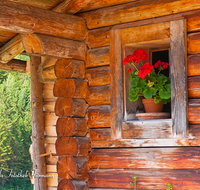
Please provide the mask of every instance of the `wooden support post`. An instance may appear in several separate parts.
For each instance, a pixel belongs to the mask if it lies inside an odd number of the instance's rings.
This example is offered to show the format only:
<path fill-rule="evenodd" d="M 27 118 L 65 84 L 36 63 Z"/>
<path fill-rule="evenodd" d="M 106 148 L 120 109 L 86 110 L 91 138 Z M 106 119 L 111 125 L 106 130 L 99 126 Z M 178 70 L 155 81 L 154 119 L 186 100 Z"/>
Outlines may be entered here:
<path fill-rule="evenodd" d="M 35 189 L 38 190 L 40 189 L 45 190 L 47 189 L 46 178 L 42 177 L 39 177 L 39 175 L 46 175 L 46 164 L 45 157 L 38 156 L 45 153 L 44 140 L 44 133 L 43 112 L 43 105 L 42 88 L 42 84 L 43 83 L 38 80 L 38 68 L 41 62 L 41 58 L 32 56 L 30 58 L 31 65 L 30 63 L 31 77 L 31 98 L 32 118 L 32 138 L 33 144 L 32 142 L 33 148 L 33 169 L 35 173 L 34 177 L 34 181 Z"/>

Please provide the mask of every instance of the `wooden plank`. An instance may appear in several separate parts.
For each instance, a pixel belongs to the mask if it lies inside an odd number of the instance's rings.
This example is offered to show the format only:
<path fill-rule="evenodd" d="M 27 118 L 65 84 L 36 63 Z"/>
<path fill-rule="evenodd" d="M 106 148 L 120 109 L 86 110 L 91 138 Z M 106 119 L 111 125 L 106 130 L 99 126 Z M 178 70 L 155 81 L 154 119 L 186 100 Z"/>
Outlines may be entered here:
<path fill-rule="evenodd" d="M 110 64 L 109 47 L 104 47 L 100 48 L 92 49 L 88 50 L 87 54 L 86 63 L 86 68 L 90 67 L 94 67 L 110 65 Z"/>
<path fill-rule="evenodd" d="M 103 66 L 105 67 L 100 67 L 88 69 L 86 71 L 86 79 L 88 80 L 89 86 L 93 86 L 108 85 L 110 84 L 110 67 L 108 66 Z"/>
<path fill-rule="evenodd" d="M 122 29 L 121 33 L 122 35 L 122 44 L 127 44 L 141 42 L 156 40 L 167 39 L 171 38 L 170 37 L 170 22 L 163 22 L 165 23 L 161 23 L 149 25 L 135 27 Z"/>
<path fill-rule="evenodd" d="M 69 40 L 56 37 L 39 34 L 30 34 L 26 35 L 22 35 L 22 42 L 24 46 L 24 48 L 28 54 L 33 54 L 39 56 L 45 56 L 65 58 L 70 58 L 82 60 L 85 60 L 86 51 L 87 49 L 85 43 L 77 41 Z"/>
<path fill-rule="evenodd" d="M 97 128 L 104 127 L 108 127 L 112 126 L 110 124 L 110 106 L 106 105 L 102 105 L 104 106 L 90 106 L 87 111 L 88 125 L 89 128 Z"/>
<path fill-rule="evenodd" d="M 162 148 L 134 148 L 130 149 L 126 148 L 116 149 L 93 149 L 89 156 L 89 164 L 91 169 L 119 169 L 121 168 L 126 169 L 146 168 L 175 169 L 192 169 L 200 167 L 200 163 L 199 161 L 200 157 L 199 153 L 200 147 L 182 147 L 168 148 L 164 147 Z"/>
<path fill-rule="evenodd" d="M 5 64 L 0 62 L 0 70 L 12 71 L 22 73 L 26 73 L 26 62 L 24 61 L 14 59 Z"/>
<path fill-rule="evenodd" d="M 158 17 L 169 15 L 170 15 L 172 19 L 174 14 L 199 9 L 200 5 L 200 3 L 199 2 L 195 2 L 191 0 L 184 0 L 180 1 L 170 0 L 163 2 L 163 0 L 160 0 L 156 1 L 140 1 L 140 3 L 136 2 L 133 2 L 125 4 L 112 7 L 104 8 L 80 14 L 82 16 L 86 19 L 87 25 L 89 29 L 96 28 L 100 28 L 100 27 L 113 25 L 130 22 Z M 160 11 L 160 10 L 164 10 L 165 11 Z"/>
<path fill-rule="evenodd" d="M 196 76 L 194 77 L 189 77 L 188 80 L 188 97 L 191 98 L 200 98 L 200 76 Z"/>
<path fill-rule="evenodd" d="M 199 26 L 200 22 L 200 16 L 193 16 L 195 17 L 188 18 L 187 23 L 187 28 L 188 32 L 191 32 L 200 31 L 200 24 Z"/>
<path fill-rule="evenodd" d="M 122 138 L 125 139 L 137 139 L 144 138 L 153 139 L 172 138 L 172 123 L 171 119 L 167 119 L 163 120 L 157 120 L 143 121 L 125 122 L 123 123 L 122 130 Z"/>
<path fill-rule="evenodd" d="M 200 55 L 198 54 L 194 55 L 189 55 L 188 58 L 188 76 L 193 76 L 200 75 Z"/>
<path fill-rule="evenodd" d="M 107 86 L 100 86 L 88 87 L 88 88 L 85 100 L 86 100 L 86 101 L 90 106 L 93 105 L 106 105 L 110 104 L 110 85 L 105 85 Z"/>
<path fill-rule="evenodd" d="M 110 70 L 111 74 L 110 76 L 111 80 L 110 84 L 111 92 L 110 90 L 111 102 L 111 122 L 112 134 L 112 138 L 121 138 L 121 126 L 123 119 L 123 90 L 122 71 L 122 64 L 121 35 L 121 30 L 111 30 L 110 33 Z"/>
<path fill-rule="evenodd" d="M 86 40 L 85 40 L 87 45 L 88 45 L 89 48 L 95 48 L 107 46 L 109 45 L 109 32 L 111 28 L 112 27 L 105 27 L 103 28 L 91 30 L 90 29 L 87 33 Z"/>
<path fill-rule="evenodd" d="M 1 10 L 0 19 L 0 29 L 18 33 L 26 34 L 31 33 L 38 33 L 48 35 L 55 36 L 63 38 L 78 40 L 84 40 L 86 36 L 87 29 L 83 18 L 77 16 L 58 13 L 51 11 L 38 8 L 30 6 L 17 3 L 14 3 L 10 1 L 2 0 L 0 3 Z M 12 17 L 12 21 L 10 20 Z"/>
<path fill-rule="evenodd" d="M 21 54 L 24 50 L 24 48 L 21 40 L 21 36 L 20 34 L 18 35 L 13 38 L 6 44 L 2 47 L 0 49 L 0 62 L 2 63 L 6 63 L 13 59 L 15 57 L 19 54 Z"/>
<path fill-rule="evenodd" d="M 188 115 L 190 125 L 191 124 L 200 124 L 200 100 L 198 99 L 189 99 Z"/>
<path fill-rule="evenodd" d="M 187 114 L 187 108 L 188 104 L 187 102 L 188 98 L 187 93 L 187 69 L 186 71 L 187 65 L 187 49 L 186 51 L 187 46 L 186 35 L 187 35 L 185 19 L 181 19 L 183 20 L 171 21 L 170 24 L 170 62 L 171 84 L 171 104 L 172 126 L 173 134 L 177 137 L 186 137 L 187 133 L 187 127 L 188 123 Z"/>
<path fill-rule="evenodd" d="M 162 190 L 167 188 L 165 184 L 167 182 L 173 185 L 173 189 L 180 189 L 184 190 L 189 189 L 197 190 L 200 188 L 199 179 L 200 181 L 199 169 L 132 169 L 128 170 L 116 169 L 109 170 L 111 169 L 93 169 L 89 172 L 89 176 L 88 183 L 89 187 L 110 188 L 118 188 L 131 189 L 134 187 L 129 183 L 132 182 L 132 178 L 133 176 L 137 176 L 137 189 L 141 189 L 143 190 L 145 189 Z"/>

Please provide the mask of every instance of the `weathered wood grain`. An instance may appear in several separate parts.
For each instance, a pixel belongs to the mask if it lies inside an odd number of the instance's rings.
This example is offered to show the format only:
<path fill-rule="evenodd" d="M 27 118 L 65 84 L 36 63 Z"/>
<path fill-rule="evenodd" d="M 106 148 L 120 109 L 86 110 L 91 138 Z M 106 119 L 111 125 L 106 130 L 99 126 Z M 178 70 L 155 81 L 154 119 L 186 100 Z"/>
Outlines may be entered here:
<path fill-rule="evenodd" d="M 143 168 L 156 168 L 165 169 L 163 168 L 170 169 L 188 169 L 199 168 L 200 164 L 199 161 L 200 157 L 199 153 L 200 151 L 200 147 L 186 147 L 170 148 L 165 147 L 161 148 L 140 148 L 128 149 L 124 148 L 118 149 L 93 149 L 89 156 L 89 160 L 90 168 L 103 169 L 101 168 L 108 169 L 117 169 L 124 168 L 128 169 Z"/>
<path fill-rule="evenodd" d="M 58 176 L 59 174 L 60 179 L 85 179 L 87 178 L 87 174 L 89 170 L 89 166 L 87 157 L 78 157 L 74 158 L 70 156 L 71 157 L 60 157 L 57 164 Z"/>
<path fill-rule="evenodd" d="M 56 142 L 56 152 L 58 155 L 65 156 L 88 156 L 89 152 L 91 148 L 90 142 L 89 138 L 85 137 L 59 137 Z M 63 146 L 64 145 L 66 146 Z"/>
<path fill-rule="evenodd" d="M 100 48 L 97 48 L 88 50 L 87 54 L 86 63 L 86 68 L 91 67 L 95 67 L 109 65 L 110 63 L 109 51 L 109 47 L 104 47 Z"/>
<path fill-rule="evenodd" d="M 112 138 L 116 139 L 117 138 L 121 138 L 121 126 L 123 119 L 123 82 L 122 77 L 123 79 L 122 59 L 122 46 L 121 42 L 122 40 L 121 36 L 122 32 L 119 28 L 119 30 L 111 30 L 110 33 L 110 83 L 110 95 L 111 99 L 110 103 L 111 107 L 111 120 Z"/>
<path fill-rule="evenodd" d="M 55 112 L 55 108 L 54 110 L 56 102 L 57 101 L 47 101 L 43 103 L 43 111 L 45 112 L 49 112 L 50 113 Z"/>
<path fill-rule="evenodd" d="M 49 82 L 47 83 L 43 83 L 43 100 L 46 101 L 56 101 L 57 99 L 58 98 L 54 96 L 53 91 L 54 86 L 54 82 Z"/>
<path fill-rule="evenodd" d="M 87 94 L 85 99 L 88 104 L 91 105 L 105 105 L 110 104 L 110 85 L 105 85 L 107 86 L 100 86 L 88 87 L 88 89 Z"/>
<path fill-rule="evenodd" d="M 71 39 L 78 40 L 84 40 L 86 36 L 87 31 L 84 19 L 80 17 L 72 15 L 68 15 L 59 13 L 30 6 L 17 3 L 14 3 L 10 1 L 2 0 L 0 3 L 1 10 L 0 19 L 0 29 L 24 34 L 33 33 L 37 33 L 54 36 Z M 12 21 L 10 20 L 12 17 Z"/>
<path fill-rule="evenodd" d="M 12 71 L 22 73 L 26 73 L 26 62 L 24 61 L 14 59 L 12 60 L 5 64 L 6 63 L 1 63 L 0 61 L 0 69 L 3 70 L 8 71 Z"/>
<path fill-rule="evenodd" d="M 57 119 L 56 129 L 58 136 L 85 136 L 88 131 L 88 129 L 87 122 L 85 118 L 67 118 L 61 117 Z"/>
<path fill-rule="evenodd" d="M 87 81 L 79 79 L 66 79 L 60 78 L 55 82 L 53 92 L 54 96 L 58 97 L 73 98 L 81 98 L 85 99 L 86 98 L 86 94 L 88 86 Z"/>
<path fill-rule="evenodd" d="M 84 101 L 86 100 L 80 99 L 64 98 L 58 98 L 55 105 L 55 111 L 56 115 L 60 116 L 64 116 L 79 117 L 84 117 L 86 113 L 87 107 L 88 109 L 88 104 Z"/>
<path fill-rule="evenodd" d="M 91 30 L 90 29 L 87 33 L 86 40 L 85 40 L 87 45 L 88 45 L 89 48 L 95 48 L 107 46 L 109 45 L 109 32 L 111 28 L 112 27 L 105 27 L 103 28 Z"/>
<path fill-rule="evenodd" d="M 89 128 L 94 128 L 109 127 L 111 126 L 110 121 L 110 106 L 108 105 L 103 105 L 101 106 L 90 106 L 87 111 L 88 125 Z"/>
<path fill-rule="evenodd" d="M 200 187 L 199 181 L 200 179 L 199 169 L 132 169 L 128 170 L 116 169 L 108 170 L 110 169 L 93 169 L 89 172 L 89 176 L 88 183 L 89 187 L 110 188 L 118 188 L 131 189 L 134 187 L 129 183 L 132 182 L 132 178 L 133 176 L 137 176 L 137 189 L 154 189 L 158 190 L 158 189 L 162 190 L 167 188 L 165 184 L 167 182 L 173 185 L 173 189 L 183 189 L 181 190 L 191 189 L 198 190 Z"/>
<path fill-rule="evenodd" d="M 191 124 L 200 124 L 200 100 L 198 99 L 189 99 L 188 116 L 190 125 Z"/>
<path fill-rule="evenodd" d="M 200 24 L 199 26 L 200 22 L 200 16 L 194 16 L 192 17 L 187 19 L 187 28 L 188 32 L 191 32 L 200 31 Z"/>
<path fill-rule="evenodd" d="M 54 114 L 56 113 L 52 113 L 46 112 L 44 114 L 44 125 L 45 127 L 50 126 L 55 126 L 58 118 L 59 117 Z"/>
<path fill-rule="evenodd" d="M 24 50 L 24 48 L 21 40 L 21 36 L 20 34 L 16 36 L 10 40 L 10 41 L 0 48 L 0 62 L 3 63 L 7 63 L 19 54 L 21 54 Z"/>
<path fill-rule="evenodd" d="M 86 79 L 88 80 L 89 86 L 93 86 L 108 85 L 110 84 L 110 67 L 108 66 L 103 66 L 105 67 L 100 67 L 88 69 L 86 71 Z"/>
<path fill-rule="evenodd" d="M 191 98 L 200 98 L 200 76 L 196 76 L 194 77 L 189 77 L 188 80 L 188 97 Z"/>
<path fill-rule="evenodd" d="M 188 124 L 187 113 L 188 100 L 187 85 L 187 42 L 186 37 L 187 33 L 186 28 L 186 22 L 185 18 L 180 20 L 172 21 L 170 23 L 170 62 L 171 84 L 171 109 L 172 125 L 173 135 L 177 136 L 178 137 L 186 137 L 187 133 L 187 126 Z M 176 79 L 178 78 L 179 80 Z"/>
<path fill-rule="evenodd" d="M 56 62 L 55 67 L 55 75 L 59 78 L 77 78 L 84 79 L 85 77 L 85 65 L 84 61 L 81 61 L 69 59 L 60 59 Z"/>
<path fill-rule="evenodd" d="M 122 39 L 122 44 L 127 44 L 141 42 L 150 41 L 155 40 L 166 39 L 170 38 L 170 22 L 163 22 L 165 23 L 160 23 L 156 24 L 141 26 L 137 27 L 129 28 L 122 29 L 121 33 Z"/>
<path fill-rule="evenodd" d="M 200 39 L 200 32 L 198 32 L 194 33 L 188 34 L 188 44 L 187 48 L 188 48 L 187 50 L 188 54 L 195 54 L 200 53 L 200 47 L 199 49 Z"/>
<path fill-rule="evenodd" d="M 189 55 L 188 58 L 188 76 L 193 76 L 200 75 L 200 55 L 196 54 L 197 55 Z"/>
<path fill-rule="evenodd" d="M 56 126 L 49 126 L 44 128 L 45 132 L 45 135 L 48 136 L 52 136 L 57 137 L 56 128 Z"/>
<path fill-rule="evenodd" d="M 165 119 L 167 120 L 163 120 L 145 121 L 141 121 L 127 122 L 122 124 L 122 138 L 125 139 L 140 139 L 145 138 L 152 139 L 150 138 L 157 139 L 168 138 L 172 138 L 172 123 L 171 119 Z"/>
<path fill-rule="evenodd" d="M 44 35 L 42 34 L 29 34 L 25 35 L 22 35 L 22 42 L 24 46 L 24 48 L 28 54 L 33 54 L 39 56 L 46 56 L 64 58 L 70 58 L 82 60 L 85 60 L 86 50 L 86 45 L 82 42 L 64 39 L 56 37 Z"/>
<path fill-rule="evenodd" d="M 57 78 L 55 74 L 55 66 L 49 66 L 51 67 L 47 67 L 42 70 L 42 79 L 44 83 L 48 81 L 48 82 L 51 81 L 53 82 L 56 81 Z"/>
<path fill-rule="evenodd" d="M 58 186 L 58 190 L 88 190 L 88 186 L 86 182 L 87 181 L 81 180 L 74 180 L 65 179 L 61 180 Z"/>
<path fill-rule="evenodd" d="M 58 186 L 58 174 L 56 173 L 47 173 L 47 175 L 51 177 L 47 178 L 47 186 L 54 186 L 54 187 Z"/>
<path fill-rule="evenodd" d="M 79 14 L 82 16 L 86 19 L 87 25 L 89 29 L 98 28 L 106 26 L 114 25 L 124 23 L 147 19 L 164 16 L 169 15 L 172 17 L 174 16 L 172 14 L 180 13 L 184 12 L 198 9 L 200 6 L 199 2 L 195 2 L 191 0 L 190 1 L 186 0 L 179 1 L 173 0 L 168 0 L 163 2 L 163 0 L 153 1 L 149 0 L 147 1 L 143 0 L 139 2 L 138 1 L 125 4 L 96 10 L 85 13 Z M 160 11 L 160 10 L 164 10 L 165 11 Z"/>

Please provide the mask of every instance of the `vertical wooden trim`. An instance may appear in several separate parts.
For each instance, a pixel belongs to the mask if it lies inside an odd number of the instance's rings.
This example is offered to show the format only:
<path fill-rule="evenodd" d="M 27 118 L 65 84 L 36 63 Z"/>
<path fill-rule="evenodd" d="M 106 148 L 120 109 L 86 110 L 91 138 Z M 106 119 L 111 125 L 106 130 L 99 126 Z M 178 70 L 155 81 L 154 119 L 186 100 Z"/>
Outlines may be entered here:
<path fill-rule="evenodd" d="M 188 93 L 187 86 L 187 40 L 186 36 L 187 32 L 186 27 L 186 19 L 181 19 L 179 20 L 171 21 L 170 24 L 170 61 L 171 83 L 171 104 L 172 122 L 172 126 L 174 137 L 186 137 L 187 135 L 187 126 L 188 124 L 187 113 L 188 98 L 187 91 Z"/>
<path fill-rule="evenodd" d="M 45 153 L 44 140 L 44 132 L 43 111 L 43 106 L 42 87 L 42 83 L 39 79 L 38 72 L 39 65 L 41 64 L 41 59 L 40 57 L 30 56 L 30 60 L 31 80 L 31 101 L 32 121 L 32 138 L 33 156 L 33 160 L 34 180 L 34 189 L 39 190 L 45 190 L 47 189 L 46 178 L 44 177 L 40 177 L 40 175 L 46 175 L 46 162 L 45 157 L 38 156 Z"/>
<path fill-rule="evenodd" d="M 111 30 L 110 33 L 110 75 L 111 81 L 110 85 L 111 91 L 111 119 L 112 137 L 113 139 L 120 138 L 121 138 L 121 134 L 123 118 L 123 87 L 122 68 L 122 59 L 121 40 L 121 30 L 119 29 L 117 30 Z"/>

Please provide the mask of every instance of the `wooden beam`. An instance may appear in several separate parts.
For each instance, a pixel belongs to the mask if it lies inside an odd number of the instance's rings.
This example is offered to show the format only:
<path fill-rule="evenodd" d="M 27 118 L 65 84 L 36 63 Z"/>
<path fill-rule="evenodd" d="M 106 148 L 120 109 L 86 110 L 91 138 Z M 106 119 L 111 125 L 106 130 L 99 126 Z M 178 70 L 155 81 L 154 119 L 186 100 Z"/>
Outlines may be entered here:
<path fill-rule="evenodd" d="M 187 85 L 187 39 L 186 22 L 185 18 L 180 20 L 172 21 L 170 23 L 170 62 L 171 84 L 171 108 L 172 120 L 172 124 L 173 134 L 177 137 L 186 137 L 187 135 L 187 129 L 188 121 L 187 117 L 188 97 L 187 92 L 188 94 Z"/>
<path fill-rule="evenodd" d="M 41 58 L 32 56 L 31 57 L 30 61 L 31 63 L 30 67 L 31 71 L 31 99 L 32 119 L 32 136 L 33 156 L 33 169 L 35 173 L 34 181 L 34 188 L 37 189 L 41 189 L 45 190 L 47 189 L 47 185 L 46 178 L 42 177 L 39 177 L 39 175 L 46 175 L 46 162 L 45 157 L 38 156 L 45 153 L 44 140 L 44 132 L 43 111 L 43 107 L 42 86 L 42 82 L 39 81 L 38 72 L 38 68 L 41 62 Z"/>
<path fill-rule="evenodd" d="M 30 6 L 12 2 L 4 0 L 0 0 L 0 5 L 1 9 L 0 14 L 0 29 L 24 34 L 33 33 L 37 33 L 54 36 L 70 39 L 79 40 L 84 40 L 86 36 L 87 30 L 84 19 L 78 16 L 62 14 Z"/>
<path fill-rule="evenodd" d="M 28 54 L 31 54 L 39 56 L 48 56 L 64 58 L 70 58 L 74 59 L 85 60 L 86 50 L 87 49 L 85 43 L 77 41 L 69 40 L 40 34 L 31 34 L 27 35 L 22 35 L 22 41 L 25 49 Z"/>
<path fill-rule="evenodd" d="M 12 71 L 22 73 L 26 73 L 26 61 L 23 61 L 14 59 L 10 61 L 6 64 L 2 63 L 0 63 L 0 70 Z"/>
<path fill-rule="evenodd" d="M 13 38 L 6 44 L 2 47 L 0 49 L 0 62 L 2 63 L 6 63 L 13 59 L 15 57 L 19 54 L 23 52 L 24 50 L 24 48 L 21 40 L 21 36 L 20 34 L 18 35 Z"/>

